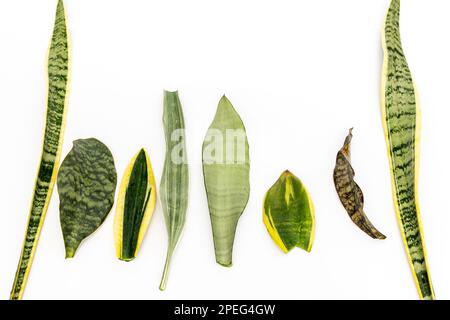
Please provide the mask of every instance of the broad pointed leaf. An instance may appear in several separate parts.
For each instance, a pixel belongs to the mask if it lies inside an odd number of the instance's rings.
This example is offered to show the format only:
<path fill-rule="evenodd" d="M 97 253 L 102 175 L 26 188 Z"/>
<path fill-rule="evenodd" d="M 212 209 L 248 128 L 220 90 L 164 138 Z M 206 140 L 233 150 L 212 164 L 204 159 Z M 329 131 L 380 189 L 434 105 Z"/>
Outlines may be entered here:
<path fill-rule="evenodd" d="M 58 174 L 57 184 L 60 201 L 60 220 L 63 233 L 66 252 L 66 258 L 73 258 L 81 242 L 95 231 L 103 223 L 110 211 L 113 205 L 117 179 L 117 175 L 112 154 L 108 148 L 101 142 L 93 138 L 88 139 L 82 139 L 74 141 L 73 147 L 64 160 Z"/>
<path fill-rule="evenodd" d="M 294 175 L 288 171 L 284 171 L 277 181 L 267 192 L 264 201 L 263 216 L 263 220 L 269 233 L 274 241 L 280 248 L 283 252 L 287 253 L 294 248 L 298 247 L 310 253 L 313 244 L 315 225 L 315 213 L 313 204 L 310 195 L 300 180 Z"/>
<path fill-rule="evenodd" d="M 203 170 L 214 241 L 216 261 L 221 265 L 228 267 L 232 265 L 232 254 L 236 229 L 239 219 L 247 204 L 250 190 L 249 179 L 250 160 L 249 155 L 249 147 L 243 122 L 229 100 L 224 95 L 219 103 L 215 117 L 207 133 L 203 146 Z"/>

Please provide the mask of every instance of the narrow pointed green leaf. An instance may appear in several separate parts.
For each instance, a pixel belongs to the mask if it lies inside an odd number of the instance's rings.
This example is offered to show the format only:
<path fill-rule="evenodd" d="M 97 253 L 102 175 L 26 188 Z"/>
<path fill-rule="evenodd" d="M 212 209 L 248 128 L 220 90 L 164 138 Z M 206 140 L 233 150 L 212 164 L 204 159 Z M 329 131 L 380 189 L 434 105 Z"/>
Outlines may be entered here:
<path fill-rule="evenodd" d="M 130 261 L 135 258 L 142 242 L 151 219 L 156 203 L 156 190 L 153 172 L 149 157 L 145 150 L 141 149 L 133 158 L 125 171 L 120 188 L 117 202 L 115 219 L 114 224 L 114 232 L 116 248 L 116 254 L 119 259 L 125 261 Z"/>
<path fill-rule="evenodd" d="M 232 265 L 232 253 L 236 229 L 239 219 L 247 204 L 250 190 L 249 179 L 249 170 L 250 166 L 248 142 L 244 125 L 240 117 L 228 99 L 224 95 L 219 103 L 215 117 L 206 135 L 203 145 L 203 169 L 205 186 L 207 195 L 214 241 L 216 261 L 221 265 L 228 267 Z"/>
<path fill-rule="evenodd" d="M 62 163 L 61 167 L 58 174 L 57 184 L 60 201 L 60 219 L 66 251 L 66 258 L 73 258 L 81 242 L 95 231 L 103 223 L 110 211 L 113 205 L 115 192 L 117 181 L 117 175 L 112 154 L 108 148 L 101 142 L 93 138 L 88 139 L 82 139 L 74 141 L 72 150 L 68 154 Z"/>
<path fill-rule="evenodd" d="M 310 253 L 313 244 L 315 227 L 315 213 L 313 204 L 308 192 L 300 180 L 294 175 L 288 171 L 284 171 L 277 181 L 267 192 L 264 200 L 263 215 L 263 220 L 269 233 L 276 244 L 286 253 L 296 247 L 298 247 Z"/>
<path fill-rule="evenodd" d="M 48 55 L 48 92 L 45 131 L 41 158 L 37 175 L 29 218 L 24 242 L 10 297 L 13 300 L 21 299 L 23 294 L 44 220 L 51 197 L 59 164 L 63 141 L 67 107 L 67 96 L 69 77 L 69 46 L 65 14 L 63 1 L 59 0 L 57 7 L 53 33 Z"/>
<path fill-rule="evenodd" d="M 399 23 L 400 11 L 400 0 L 392 0 L 388 10 L 383 31 L 383 39 L 384 59 L 382 79 L 382 117 L 387 144 L 392 182 L 392 189 L 395 209 L 408 258 L 420 298 L 425 299 L 431 299 L 435 298 L 427 261 L 423 230 L 421 224 L 420 212 L 418 204 L 418 183 L 420 127 L 420 114 L 416 88 L 402 48 Z"/>
<path fill-rule="evenodd" d="M 179 239 L 185 223 L 186 213 L 188 201 L 188 196 L 189 180 L 185 140 L 185 128 L 182 107 L 177 92 L 172 92 L 164 91 L 164 109 L 163 120 L 166 144 L 166 155 L 160 187 L 160 197 L 166 225 L 168 233 L 168 245 L 166 261 L 160 286 L 160 290 L 165 290 L 172 256 Z"/>

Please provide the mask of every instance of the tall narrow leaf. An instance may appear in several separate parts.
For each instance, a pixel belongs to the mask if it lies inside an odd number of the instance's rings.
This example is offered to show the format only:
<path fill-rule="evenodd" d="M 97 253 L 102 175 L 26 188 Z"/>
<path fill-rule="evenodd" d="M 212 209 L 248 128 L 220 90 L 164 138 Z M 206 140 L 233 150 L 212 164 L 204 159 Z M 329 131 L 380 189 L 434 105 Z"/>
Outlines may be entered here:
<path fill-rule="evenodd" d="M 167 229 L 168 233 L 168 245 L 166 261 L 160 286 L 160 290 L 165 290 L 172 256 L 175 248 L 180 237 L 185 222 L 188 199 L 188 194 L 189 180 L 185 141 L 185 128 L 183 114 L 181 104 L 177 92 L 170 92 L 164 91 L 164 109 L 163 120 L 166 144 L 166 154 L 163 172 L 160 187 L 160 197 Z"/>
<path fill-rule="evenodd" d="M 128 261 L 132 260 L 136 257 L 150 222 L 156 203 L 156 187 L 152 168 L 149 157 L 145 150 L 141 149 L 133 158 L 130 162 L 123 176 L 119 192 L 114 223 L 114 232 L 117 257 L 121 260 Z"/>
<path fill-rule="evenodd" d="M 232 266 L 232 253 L 236 229 L 239 219 L 247 204 L 250 190 L 249 175 L 250 162 L 249 157 L 249 148 L 244 124 L 229 100 L 224 95 L 219 102 L 215 117 L 208 131 L 203 144 L 203 169 L 205 186 L 207 195 L 214 241 L 216 261 L 221 265 L 228 267 Z"/>
<path fill-rule="evenodd" d="M 46 118 L 43 146 L 41 159 L 35 185 L 29 218 L 24 243 L 14 281 L 10 297 L 12 300 L 21 299 L 23 294 L 32 263 L 41 230 L 51 197 L 55 181 L 60 158 L 63 140 L 67 106 L 67 98 L 69 71 L 69 46 L 63 0 L 59 0 L 57 7 L 54 28 L 48 55 L 48 92 Z"/>
<path fill-rule="evenodd" d="M 385 131 L 392 182 L 392 187 L 395 209 L 407 254 L 420 297 L 424 299 L 434 299 L 434 293 L 427 262 L 423 232 L 420 218 L 418 202 L 418 185 L 420 122 L 420 115 L 416 89 L 402 47 L 399 28 L 400 0 L 392 0 L 387 14 L 383 32 L 384 61 L 382 79 L 382 118 Z"/>

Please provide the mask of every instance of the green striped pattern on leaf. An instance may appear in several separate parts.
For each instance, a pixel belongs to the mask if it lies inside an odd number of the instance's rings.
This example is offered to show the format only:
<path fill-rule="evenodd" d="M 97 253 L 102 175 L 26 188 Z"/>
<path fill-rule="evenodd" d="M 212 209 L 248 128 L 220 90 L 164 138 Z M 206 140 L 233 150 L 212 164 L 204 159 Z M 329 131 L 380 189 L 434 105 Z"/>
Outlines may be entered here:
<path fill-rule="evenodd" d="M 43 224 L 52 193 L 58 168 L 63 140 L 65 122 L 66 106 L 66 95 L 68 88 L 69 64 L 69 47 L 64 8 L 63 1 L 59 0 L 57 7 L 54 28 L 48 55 L 48 94 L 46 120 L 41 160 L 38 171 L 24 243 L 14 281 L 10 298 L 14 300 L 21 299 L 23 294 L 42 226 Z"/>
<path fill-rule="evenodd" d="M 115 192 L 117 181 L 117 175 L 112 154 L 108 148 L 101 142 L 93 138 L 88 139 L 82 139 L 74 141 L 72 150 L 68 154 L 62 163 L 58 176 L 57 184 L 60 201 L 60 219 L 66 251 L 66 258 L 73 258 L 81 242 L 95 231 L 103 223 L 110 211 L 113 205 Z"/>
<path fill-rule="evenodd" d="M 182 232 L 185 222 L 188 199 L 189 180 L 185 140 L 185 127 L 181 103 L 177 92 L 170 92 L 164 91 L 164 109 L 163 120 L 166 144 L 166 153 L 164 166 L 160 186 L 160 198 L 168 234 L 168 243 L 167 256 L 162 278 L 161 280 L 160 289 L 164 290 L 166 286 L 172 255 Z"/>
<path fill-rule="evenodd" d="M 385 56 L 384 63 L 382 90 L 382 106 L 383 118 L 390 162 L 393 190 L 394 204 L 412 271 L 421 299 L 433 299 L 434 295 L 426 257 L 423 233 L 421 225 L 417 197 L 417 182 L 419 154 L 418 150 L 419 130 L 419 113 L 417 96 L 411 73 L 402 48 L 399 26 L 400 0 L 392 0 L 386 18 L 383 35 L 383 44 Z"/>
<path fill-rule="evenodd" d="M 215 117 L 206 135 L 203 145 L 203 167 L 204 179 L 212 227 L 215 250 L 216 261 L 221 265 L 228 267 L 232 265 L 232 253 L 236 229 L 239 219 L 247 204 L 250 192 L 249 175 L 250 164 L 249 155 L 249 147 L 244 125 L 240 117 L 228 99 L 224 95 L 219 102 Z"/>
<path fill-rule="evenodd" d="M 274 185 L 267 192 L 264 200 L 263 215 L 263 220 L 269 233 L 276 244 L 286 253 L 296 247 L 298 247 L 310 253 L 313 244 L 315 227 L 315 214 L 313 204 L 308 192 L 300 180 L 300 179 L 288 171 L 284 171 Z"/>

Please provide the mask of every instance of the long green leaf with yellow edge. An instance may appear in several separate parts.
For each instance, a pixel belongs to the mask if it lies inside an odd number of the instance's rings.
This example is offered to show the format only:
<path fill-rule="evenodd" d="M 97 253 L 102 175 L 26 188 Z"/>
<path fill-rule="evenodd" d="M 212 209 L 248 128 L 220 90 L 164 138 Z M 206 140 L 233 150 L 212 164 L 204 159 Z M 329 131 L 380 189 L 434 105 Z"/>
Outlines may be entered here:
<path fill-rule="evenodd" d="M 392 186 L 395 209 L 412 272 L 421 299 L 433 299 L 435 298 L 427 262 L 424 238 L 419 211 L 418 200 L 419 143 L 420 137 L 420 113 L 417 96 L 417 92 L 402 47 L 399 28 L 400 0 L 392 0 L 387 14 L 383 31 L 383 39 L 384 59 L 382 79 L 382 117 L 388 149 L 388 153 L 392 182 Z"/>
<path fill-rule="evenodd" d="M 69 45 L 63 1 L 59 0 L 57 6 L 54 28 L 48 55 L 48 90 L 46 120 L 41 160 L 39 165 L 24 243 L 14 281 L 10 297 L 13 300 L 21 299 L 23 294 L 32 263 L 41 230 L 51 197 L 56 178 L 62 148 L 67 107 L 67 95 L 69 79 Z"/>
<path fill-rule="evenodd" d="M 119 192 L 114 223 L 114 233 L 116 250 L 116 254 L 119 259 L 125 261 L 132 261 L 137 255 L 151 220 L 156 202 L 156 188 L 154 176 L 149 156 L 145 150 L 141 149 L 133 158 L 130 162 L 123 176 Z"/>
<path fill-rule="evenodd" d="M 177 92 L 172 92 L 164 91 L 164 109 L 163 120 L 166 144 L 166 153 L 164 166 L 160 186 L 160 197 L 169 239 L 165 265 L 160 285 L 160 290 L 165 290 L 172 256 L 183 229 L 185 221 L 188 201 L 188 196 L 189 180 L 185 139 L 185 129 L 184 120 L 181 103 Z"/>
<path fill-rule="evenodd" d="M 212 227 L 216 260 L 221 266 L 232 267 L 232 254 L 236 229 L 239 219 L 247 204 L 250 192 L 249 175 L 250 166 L 248 142 L 244 125 L 240 117 L 228 99 L 223 95 L 218 105 L 215 117 L 209 128 L 203 144 L 203 171 Z"/>
<path fill-rule="evenodd" d="M 264 200 L 263 211 L 263 221 L 271 237 L 281 250 L 286 253 L 296 247 L 298 247 L 309 252 L 311 251 L 314 239 L 315 225 L 315 212 L 312 200 L 308 192 L 300 180 L 290 172 L 286 170 L 281 175 L 274 185 L 267 192 Z"/>

